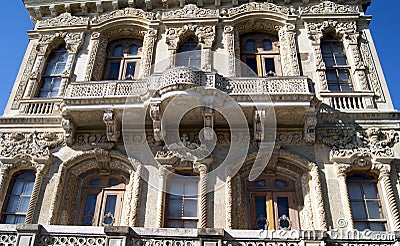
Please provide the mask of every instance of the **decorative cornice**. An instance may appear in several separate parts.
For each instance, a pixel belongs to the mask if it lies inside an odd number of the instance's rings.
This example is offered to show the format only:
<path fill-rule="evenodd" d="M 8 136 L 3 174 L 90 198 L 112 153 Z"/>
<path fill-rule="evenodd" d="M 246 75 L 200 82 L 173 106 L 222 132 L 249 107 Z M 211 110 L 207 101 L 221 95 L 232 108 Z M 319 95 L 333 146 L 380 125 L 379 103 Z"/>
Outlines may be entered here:
<path fill-rule="evenodd" d="M 317 5 L 310 6 L 304 7 L 300 7 L 300 11 L 299 9 L 301 15 L 311 15 L 332 14 L 358 14 L 359 12 L 359 7 L 356 5 L 342 5 L 329 1 L 325 1 Z"/>
<path fill-rule="evenodd" d="M 109 13 L 96 16 L 91 19 L 91 24 L 97 25 L 113 19 L 124 18 L 137 18 L 150 21 L 154 19 L 155 14 L 150 12 L 146 12 L 140 9 L 132 8 L 124 8 L 126 9 L 116 10 Z"/>
<path fill-rule="evenodd" d="M 73 16 L 69 13 L 63 13 L 56 17 L 50 19 L 38 21 L 37 26 L 39 28 L 63 27 L 68 27 L 84 25 L 88 25 L 89 23 L 89 17 L 81 17 Z"/>
<path fill-rule="evenodd" d="M 325 31 L 330 28 L 333 28 L 336 33 L 337 34 L 341 37 L 350 38 L 351 34 L 353 36 L 357 34 L 358 34 L 357 29 L 357 23 L 354 21 L 344 21 L 328 20 L 324 20 L 326 21 L 318 22 L 307 22 L 307 29 L 309 36 L 310 40 L 316 41 L 320 40 L 322 38 Z"/>
<path fill-rule="evenodd" d="M 188 4 L 183 7 L 176 10 L 168 11 L 162 13 L 162 20 L 186 19 L 191 19 L 210 18 L 219 18 L 219 10 L 208 9 L 200 8 L 193 4 Z"/>
<path fill-rule="evenodd" d="M 282 6 L 278 6 L 272 3 L 265 2 L 261 3 L 257 2 L 250 2 L 252 3 L 247 3 L 239 6 L 228 9 L 227 13 L 228 17 L 232 17 L 246 13 L 252 13 L 258 11 L 262 11 L 273 12 L 282 15 L 288 15 L 289 13 L 289 8 Z"/>

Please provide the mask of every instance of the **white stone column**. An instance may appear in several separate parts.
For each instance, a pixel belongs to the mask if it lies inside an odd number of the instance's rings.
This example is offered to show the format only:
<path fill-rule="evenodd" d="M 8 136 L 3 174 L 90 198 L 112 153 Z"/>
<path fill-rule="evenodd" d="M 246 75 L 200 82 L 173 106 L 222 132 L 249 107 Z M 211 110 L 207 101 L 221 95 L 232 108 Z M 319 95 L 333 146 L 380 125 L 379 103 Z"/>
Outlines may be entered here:
<path fill-rule="evenodd" d="M 280 49 L 281 57 L 281 61 L 283 72 L 283 76 L 300 76 L 299 61 L 298 61 L 296 41 L 295 38 L 295 26 L 292 24 L 287 24 L 279 30 Z"/>
<path fill-rule="evenodd" d="M 2 164 L 0 170 L 0 208 L 3 207 L 3 203 L 4 203 L 7 192 L 7 187 L 6 182 L 8 178 L 9 180 L 9 171 L 10 165 L 4 164 Z"/>
<path fill-rule="evenodd" d="M 347 171 L 351 168 L 351 165 L 347 164 L 341 164 L 335 163 L 336 168 L 337 172 L 338 182 L 339 186 L 339 190 L 341 198 L 341 202 L 343 210 L 343 214 L 344 218 L 339 218 L 341 219 L 345 219 L 346 224 L 348 225 L 342 225 L 344 226 L 340 229 L 344 229 L 353 230 L 354 226 L 352 216 L 347 185 L 346 179 L 347 175 Z"/>
<path fill-rule="evenodd" d="M 159 169 L 159 183 L 157 188 L 158 190 L 157 202 L 156 221 L 156 228 L 161 228 L 163 227 L 163 223 L 165 202 L 165 198 L 166 182 L 168 174 L 168 170 L 160 164 Z"/>
<path fill-rule="evenodd" d="M 199 170 L 200 174 L 200 224 L 200 228 L 206 228 L 207 226 L 207 166 L 205 165 L 201 165 L 201 166 L 197 168 Z"/>
<path fill-rule="evenodd" d="M 232 188 L 232 179 L 229 169 L 227 172 L 225 187 L 225 194 L 226 212 L 226 221 L 225 225 L 226 229 L 232 229 L 232 195 L 233 197 Z M 240 193 L 239 196 L 241 195 Z"/>
<path fill-rule="evenodd" d="M 226 49 L 228 52 L 228 57 L 229 73 L 229 77 L 236 77 L 237 73 L 236 59 L 235 52 L 235 30 L 233 26 L 225 26 L 224 29 L 225 43 L 227 48 Z"/>
<path fill-rule="evenodd" d="M 343 43 L 346 50 L 347 58 L 351 66 L 351 70 L 352 74 L 354 90 L 359 91 L 368 91 L 370 90 L 367 79 L 365 69 L 360 52 L 358 46 L 358 36 L 360 35 L 356 34 L 345 34 L 345 37 L 343 39 Z"/>
<path fill-rule="evenodd" d="M 314 216 L 317 220 L 317 224 L 315 224 L 319 227 L 314 229 L 321 230 L 326 230 L 327 228 L 326 215 L 324 204 L 324 199 L 322 191 L 322 187 L 319 173 L 319 169 L 317 165 L 311 163 L 310 168 L 310 174 L 312 181 L 313 186 L 312 184 L 313 189 L 311 189 L 314 195 L 314 202 L 316 202 L 315 206 L 316 210 Z"/>
<path fill-rule="evenodd" d="M 392 184 L 390 177 L 391 170 L 391 166 L 388 164 L 374 163 L 372 167 L 379 170 L 379 175 L 378 182 L 381 188 L 382 196 L 381 202 L 385 205 L 388 216 L 387 220 L 391 231 L 400 231 L 400 217 Z"/>
<path fill-rule="evenodd" d="M 37 202 L 41 186 L 43 178 L 43 167 L 39 168 L 38 168 L 36 172 L 36 176 L 32 192 L 30 200 L 28 207 L 27 214 L 25 220 L 25 224 L 32 224 L 33 222 L 33 217 L 35 213 Z"/>
<path fill-rule="evenodd" d="M 140 76 L 138 77 L 142 78 L 147 77 L 151 75 L 152 61 L 154 48 L 157 40 L 157 30 L 149 30 L 144 37 L 143 46 L 142 58 L 140 62 Z"/>
<path fill-rule="evenodd" d="M 142 170 L 141 165 L 138 165 L 133 177 L 133 191 L 132 208 L 130 216 L 129 226 L 133 226 L 133 227 L 137 225 L 137 220 L 138 212 L 140 204 L 139 201 L 140 201 L 141 187 L 141 172 Z"/>

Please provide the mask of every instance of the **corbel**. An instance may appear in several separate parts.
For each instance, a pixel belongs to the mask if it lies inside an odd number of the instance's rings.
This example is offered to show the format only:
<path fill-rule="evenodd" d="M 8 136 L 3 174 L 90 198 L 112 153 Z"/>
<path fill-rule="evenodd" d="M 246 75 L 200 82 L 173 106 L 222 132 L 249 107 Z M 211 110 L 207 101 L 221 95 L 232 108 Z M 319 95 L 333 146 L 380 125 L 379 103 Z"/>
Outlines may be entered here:
<path fill-rule="evenodd" d="M 317 124 L 317 120 L 316 113 L 314 112 L 308 112 L 310 113 L 306 113 L 304 117 L 304 139 L 306 142 L 311 144 L 315 142 L 315 129 Z"/>
<path fill-rule="evenodd" d="M 103 122 L 104 122 L 106 126 L 106 130 L 107 140 L 110 141 L 114 142 L 118 142 L 120 135 L 120 130 L 119 132 L 120 126 L 119 128 L 119 123 L 118 119 L 116 119 L 115 115 L 112 109 L 106 109 L 104 112 L 103 118 Z"/>
<path fill-rule="evenodd" d="M 264 128 L 265 116 L 265 110 L 263 109 L 261 110 L 257 109 L 255 110 L 254 119 L 254 140 L 256 141 L 260 141 L 264 140 L 264 136 L 265 132 Z"/>
<path fill-rule="evenodd" d="M 163 138 L 161 130 L 161 103 L 159 102 L 155 102 L 150 104 L 150 117 L 152 118 L 153 122 L 153 128 L 154 138 L 157 143 L 161 143 L 163 140 Z"/>
<path fill-rule="evenodd" d="M 211 141 L 215 138 L 213 130 L 214 122 L 214 110 L 213 108 L 209 106 L 205 106 L 203 109 L 203 113 L 202 111 L 204 122 L 204 129 L 203 136 L 205 141 Z"/>
<path fill-rule="evenodd" d="M 61 123 L 64 130 L 64 140 L 67 145 L 70 146 L 74 143 L 75 131 L 75 126 L 71 119 L 68 117 L 63 117 Z"/>

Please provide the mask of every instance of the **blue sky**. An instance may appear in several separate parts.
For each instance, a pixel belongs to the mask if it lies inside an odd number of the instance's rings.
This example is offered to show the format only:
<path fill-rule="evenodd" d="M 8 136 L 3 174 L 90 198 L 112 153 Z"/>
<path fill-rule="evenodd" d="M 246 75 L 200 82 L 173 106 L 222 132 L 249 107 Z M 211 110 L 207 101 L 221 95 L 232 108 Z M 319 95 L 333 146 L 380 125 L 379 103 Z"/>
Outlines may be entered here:
<path fill-rule="evenodd" d="M 0 52 L 1 56 L 0 63 L 0 116 L 4 109 L 24 55 L 28 40 L 26 31 L 33 28 L 33 23 L 30 21 L 28 12 L 25 9 L 22 0 L 5 0 L 2 4 L 2 13 L 0 16 L 0 28 L 3 32 L 0 38 Z M 400 76 L 400 69 L 398 60 L 400 57 L 400 46 L 397 41 L 400 39 L 400 32 L 398 24 L 398 11 L 400 8 L 400 1 L 394 0 L 372 0 L 372 4 L 369 8 L 367 13 L 373 16 L 370 27 L 380 59 L 389 88 L 395 108 L 400 110 L 400 83 L 397 81 Z"/>

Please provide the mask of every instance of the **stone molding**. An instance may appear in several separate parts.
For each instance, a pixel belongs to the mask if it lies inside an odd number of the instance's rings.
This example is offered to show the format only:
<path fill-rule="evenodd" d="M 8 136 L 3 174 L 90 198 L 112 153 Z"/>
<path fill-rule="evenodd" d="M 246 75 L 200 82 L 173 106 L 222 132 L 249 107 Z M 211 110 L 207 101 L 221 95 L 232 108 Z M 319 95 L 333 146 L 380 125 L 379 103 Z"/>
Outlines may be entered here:
<path fill-rule="evenodd" d="M 306 15 L 313 15 L 332 14 L 359 14 L 360 11 L 358 6 L 356 5 L 345 5 L 337 4 L 331 1 L 324 1 L 319 4 L 305 7 L 300 7 L 299 10 L 301 16 Z"/>
<path fill-rule="evenodd" d="M 71 15 L 71 13 L 65 12 L 67 13 L 63 13 L 56 17 L 50 19 L 42 20 L 38 21 L 36 25 L 38 29 L 46 28 L 63 27 L 87 26 L 89 23 L 89 17 L 80 17 Z"/>
<path fill-rule="evenodd" d="M 281 15 L 286 16 L 289 14 L 289 8 L 288 8 L 284 6 L 279 6 L 275 4 L 267 2 L 261 2 L 263 3 L 255 2 L 249 2 L 251 3 L 246 3 L 236 7 L 229 8 L 227 11 L 227 16 L 229 17 L 233 17 L 247 13 L 253 13 L 258 11 L 267 12 L 273 12 L 273 13 Z"/>
<path fill-rule="evenodd" d="M 218 9 L 210 9 L 200 8 L 198 7 L 194 4 L 188 4 L 181 8 L 175 10 L 167 11 L 166 11 L 162 13 L 162 20 L 168 20 L 187 19 L 202 19 L 219 18 L 220 14 Z"/>
<path fill-rule="evenodd" d="M 155 14 L 151 12 L 147 12 L 143 10 L 134 8 L 129 8 L 128 6 L 128 8 L 117 10 L 112 11 L 112 12 L 96 16 L 94 16 L 91 20 L 91 24 L 93 25 L 97 25 L 102 24 L 108 21 L 120 18 L 131 18 L 140 19 L 148 21 L 150 21 L 154 19 Z"/>
<path fill-rule="evenodd" d="M 393 130 L 388 131 L 377 128 L 369 128 L 365 130 L 344 129 L 318 130 L 317 132 L 318 140 L 328 146 L 332 147 L 330 154 L 330 158 L 331 162 L 336 162 L 352 164 L 356 164 L 362 166 L 366 166 L 370 164 L 372 159 L 394 159 L 393 145 L 399 142 L 399 133 Z"/>

